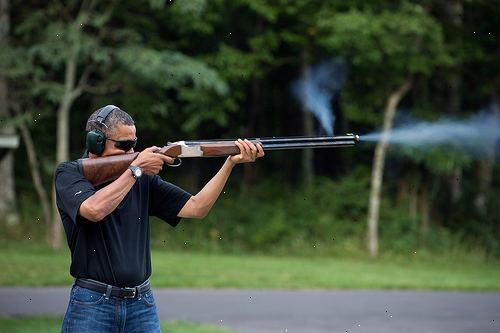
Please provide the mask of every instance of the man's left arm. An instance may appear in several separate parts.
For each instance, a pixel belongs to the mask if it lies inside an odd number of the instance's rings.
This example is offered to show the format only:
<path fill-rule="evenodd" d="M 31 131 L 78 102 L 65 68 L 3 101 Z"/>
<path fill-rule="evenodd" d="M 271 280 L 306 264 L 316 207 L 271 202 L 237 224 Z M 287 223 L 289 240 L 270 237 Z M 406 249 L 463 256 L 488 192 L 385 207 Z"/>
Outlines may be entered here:
<path fill-rule="evenodd" d="M 194 196 L 189 199 L 180 211 L 177 216 L 184 218 L 204 218 L 209 212 L 222 191 L 235 165 L 242 163 L 253 162 L 258 158 L 264 156 L 264 152 L 260 144 L 254 144 L 247 140 L 238 139 L 235 143 L 240 148 L 240 154 L 228 157 L 224 164 L 214 177 Z"/>

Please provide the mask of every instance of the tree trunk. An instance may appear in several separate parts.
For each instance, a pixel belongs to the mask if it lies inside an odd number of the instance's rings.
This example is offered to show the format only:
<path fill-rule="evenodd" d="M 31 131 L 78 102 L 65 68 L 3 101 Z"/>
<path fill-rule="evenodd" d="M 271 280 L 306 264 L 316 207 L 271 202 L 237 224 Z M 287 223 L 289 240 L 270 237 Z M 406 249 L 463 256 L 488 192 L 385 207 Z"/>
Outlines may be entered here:
<path fill-rule="evenodd" d="M 487 212 L 488 196 L 490 191 L 493 178 L 494 164 L 495 162 L 496 142 L 490 142 L 490 148 L 486 157 L 478 161 L 477 169 L 478 187 L 478 191 L 474 200 L 474 205 L 477 213 L 484 216 Z M 492 106 L 492 113 L 498 128 L 500 128 L 500 109 L 499 100 L 494 96 Z"/>
<path fill-rule="evenodd" d="M 450 186 L 451 202 L 452 206 L 456 205 L 462 196 L 463 191 L 462 190 L 462 175 L 463 171 L 461 167 L 455 167 L 452 172 L 452 173 L 451 177 L 447 177 Z"/>
<path fill-rule="evenodd" d="M 65 75 L 65 92 L 63 96 L 57 112 L 57 131 L 56 154 L 56 163 L 57 165 L 69 159 L 69 129 L 70 125 L 69 121 L 69 117 L 72 104 L 77 95 L 75 94 L 76 70 L 77 60 L 75 55 L 68 58 L 66 62 Z M 60 249 L 62 246 L 62 224 L 56 205 L 55 187 L 52 190 L 52 220 L 49 237 L 51 247 L 55 249 Z"/>
<path fill-rule="evenodd" d="M 405 174 L 399 179 L 398 183 L 397 204 L 398 206 L 402 206 L 406 205 L 409 201 L 410 187 L 410 180 Z"/>
<path fill-rule="evenodd" d="M 70 138 L 69 134 L 70 124 L 70 113 L 74 100 L 81 95 L 87 85 L 87 80 L 90 73 L 87 69 L 90 71 L 89 66 L 84 70 L 77 85 L 77 76 L 78 54 L 79 44 L 82 40 L 81 38 L 76 38 L 73 45 L 69 45 L 70 51 L 65 66 L 64 92 L 57 113 L 56 165 L 69 160 L 69 146 Z M 49 233 L 50 244 L 54 249 L 58 249 L 62 247 L 62 225 L 56 203 L 55 187 L 52 187 L 52 221 Z M 72 27 L 75 33 L 81 33 L 81 25 L 88 20 L 90 13 L 98 2 L 88 2 L 84 1 L 76 18 Z M 107 9 L 111 10 L 111 6 Z"/>
<path fill-rule="evenodd" d="M 368 219 L 367 223 L 368 227 L 367 238 L 369 253 L 371 257 L 376 257 L 378 254 L 378 226 L 381 192 L 385 157 L 388 146 L 388 140 L 391 129 L 393 125 L 393 121 L 395 116 L 397 107 L 402 98 L 409 90 L 411 86 L 411 80 L 409 77 L 399 88 L 390 95 L 387 101 L 384 112 L 384 120 L 382 138 L 376 145 L 372 170 L 370 197 L 369 202 Z"/>
<path fill-rule="evenodd" d="M 247 132 L 247 134 L 254 138 L 257 133 L 257 126 L 258 116 L 263 108 L 262 83 L 260 79 L 254 76 L 251 83 L 252 91 L 252 101 L 251 105 L 249 118 Z M 244 175 L 243 177 L 245 185 L 250 185 L 255 183 L 258 178 L 258 163 L 244 163 Z"/>
<path fill-rule="evenodd" d="M 397 205 L 404 208 L 408 210 L 408 213 L 412 221 L 417 221 L 418 215 L 418 193 L 419 183 L 418 179 L 415 175 L 414 169 L 407 165 L 407 171 L 403 173 L 399 180 L 397 199 Z"/>
<path fill-rule="evenodd" d="M 37 156 L 35 146 L 32 139 L 31 134 L 27 126 L 22 122 L 19 127 L 23 141 L 25 145 L 26 150 L 32 178 L 35 189 L 42 205 L 43 217 L 43 222 L 49 227 L 51 220 L 51 209 L 50 200 L 48 194 L 43 185 Z M 47 238 L 48 240 L 48 233 Z"/>
<path fill-rule="evenodd" d="M 494 154 L 490 154 L 492 158 L 486 158 L 482 159 L 477 162 L 477 167 L 478 191 L 474 199 L 474 205 L 476 212 L 480 215 L 486 215 L 487 211 L 487 205 L 488 193 L 490 189 L 492 180 L 493 173 L 494 159 Z"/>
<path fill-rule="evenodd" d="M 301 151 L 302 157 L 301 163 L 302 177 L 302 183 L 306 186 L 311 186 L 314 180 L 314 149 L 305 149 Z M 303 136 L 314 136 L 314 120 L 313 115 L 307 107 L 308 102 L 302 103 L 303 127 Z M 306 49 L 302 54 L 301 59 L 301 63 L 302 77 L 305 83 L 304 86 L 305 92 L 304 90 L 304 95 L 306 99 L 310 98 L 309 94 L 307 90 L 307 86 L 311 79 L 311 73 L 310 68 L 307 63 L 308 54 Z"/>
<path fill-rule="evenodd" d="M 246 135 L 253 137 L 260 134 L 257 133 L 257 123 L 259 115 L 262 110 L 264 101 L 262 83 L 259 74 L 254 74 L 251 80 L 251 98 L 252 98 L 248 123 L 247 131 Z M 244 171 L 243 180 L 245 185 L 251 185 L 255 183 L 258 178 L 258 163 L 244 163 Z M 257 34 L 262 33 L 265 29 L 265 23 L 262 17 L 258 16 L 255 23 L 255 30 Z M 242 187 L 245 191 L 247 186 L 246 186 Z"/>
<path fill-rule="evenodd" d="M 461 107 L 462 68 L 462 60 L 461 56 L 457 60 L 457 66 L 452 72 L 447 80 L 448 95 L 446 109 L 447 115 L 456 116 L 460 113 Z M 448 0 L 444 2 L 445 14 L 454 30 L 452 31 L 460 31 L 463 21 L 463 5 L 462 0 Z M 453 175 L 449 180 L 451 204 L 452 206 L 456 205 L 462 196 L 462 167 L 456 167 L 453 171 Z M 453 33 L 450 37 L 452 43 L 456 44 L 457 49 L 461 49 L 462 41 L 461 33 Z"/>
<path fill-rule="evenodd" d="M 0 160 L 0 179 L 2 179 L 2 186 L 0 186 L 0 215 L 7 225 L 15 225 L 19 223 L 20 218 L 17 210 L 15 190 L 14 159 L 12 150 Z M 10 31 L 10 8 L 8 0 L 0 0 L 0 47 L 8 44 L 8 38 Z M 0 117 L 5 119 L 9 117 L 8 93 L 8 82 L 6 77 L 0 75 Z M 13 126 L 2 126 L 0 129 L 0 134 L 13 134 L 15 131 Z"/>
<path fill-rule="evenodd" d="M 488 152 L 488 156 L 484 160 L 480 160 L 477 173 L 479 182 L 478 187 L 478 192 L 474 200 L 475 209 L 480 215 L 484 215 L 487 213 L 488 195 L 492 184 L 496 151 L 498 142 L 491 142 L 491 148 Z M 492 114 L 497 128 L 500 128 L 500 93 L 498 89 L 493 92 L 492 99 Z M 496 53 L 498 61 L 500 59 L 500 43 L 497 43 Z M 495 79 L 497 86 L 500 82 L 500 78 L 498 75 Z"/>
<path fill-rule="evenodd" d="M 430 214 L 429 193 L 428 182 L 424 180 L 420 188 L 419 203 L 418 201 L 419 211 L 419 231 L 421 238 L 423 244 L 425 245 L 429 228 L 430 222 Z"/>
<path fill-rule="evenodd" d="M 461 108 L 462 66 L 462 59 L 461 56 L 458 60 L 457 67 L 453 70 L 448 79 L 448 95 L 446 111 L 449 114 L 454 116 L 458 114 Z M 449 23 L 454 31 L 459 31 L 463 24 L 463 0 L 448 0 L 444 2 L 445 14 Z M 458 49 L 461 49 L 462 41 L 462 36 L 458 33 L 453 33 L 450 37 L 451 41 L 456 45 Z"/>
<path fill-rule="evenodd" d="M 418 189 L 419 185 L 420 184 L 416 183 L 414 185 L 410 185 L 409 195 L 408 210 L 409 215 L 412 221 L 417 221 L 418 217 Z"/>

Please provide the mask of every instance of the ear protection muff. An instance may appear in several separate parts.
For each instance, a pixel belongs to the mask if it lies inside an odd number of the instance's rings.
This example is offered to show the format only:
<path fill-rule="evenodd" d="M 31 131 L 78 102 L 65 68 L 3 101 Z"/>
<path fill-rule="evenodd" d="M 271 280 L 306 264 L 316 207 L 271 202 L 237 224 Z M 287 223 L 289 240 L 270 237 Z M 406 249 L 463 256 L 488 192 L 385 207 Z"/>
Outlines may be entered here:
<path fill-rule="evenodd" d="M 105 133 L 98 129 L 87 132 L 86 138 L 86 145 L 87 151 L 96 155 L 100 155 L 104 151 L 106 139 Z M 113 105 L 108 105 L 102 108 L 101 108 L 99 112 L 95 121 L 100 125 L 107 127 L 104 122 L 109 114 L 114 110 L 119 108 Z"/>

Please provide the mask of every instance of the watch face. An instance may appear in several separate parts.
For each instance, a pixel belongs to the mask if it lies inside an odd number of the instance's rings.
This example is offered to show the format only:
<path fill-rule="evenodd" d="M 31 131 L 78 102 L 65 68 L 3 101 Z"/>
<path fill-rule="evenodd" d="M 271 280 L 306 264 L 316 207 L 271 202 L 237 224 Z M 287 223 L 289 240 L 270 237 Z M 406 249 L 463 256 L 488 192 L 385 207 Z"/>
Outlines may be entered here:
<path fill-rule="evenodd" d="M 142 174 L 142 170 L 140 168 L 136 168 L 138 169 L 135 169 L 134 173 L 136 177 L 140 177 Z"/>
<path fill-rule="evenodd" d="M 133 177 L 137 179 L 137 178 L 141 177 L 142 173 L 142 169 L 141 171 L 140 167 L 134 166 L 130 166 L 129 168 L 132 172 Z"/>

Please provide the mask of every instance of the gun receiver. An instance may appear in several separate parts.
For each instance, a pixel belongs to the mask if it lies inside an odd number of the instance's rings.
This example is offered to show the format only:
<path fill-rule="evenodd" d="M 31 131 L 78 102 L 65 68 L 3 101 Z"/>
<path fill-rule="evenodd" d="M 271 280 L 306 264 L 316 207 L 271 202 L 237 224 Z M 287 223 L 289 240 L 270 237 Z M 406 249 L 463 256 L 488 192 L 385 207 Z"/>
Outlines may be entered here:
<path fill-rule="evenodd" d="M 175 158 L 194 157 L 219 157 L 240 154 L 239 148 L 234 143 L 235 140 L 208 140 L 204 141 L 181 141 L 170 143 L 158 150 L 159 153 Z M 344 136 L 302 137 L 281 137 L 257 139 L 248 139 L 253 142 L 261 144 L 265 151 L 291 149 L 324 148 L 354 146 L 360 141 L 359 135 L 348 134 Z M 80 159 L 78 162 L 83 170 L 84 176 L 89 181 L 95 186 L 111 181 L 119 177 L 130 165 L 137 157 L 139 153 L 135 153 L 93 158 Z"/>

